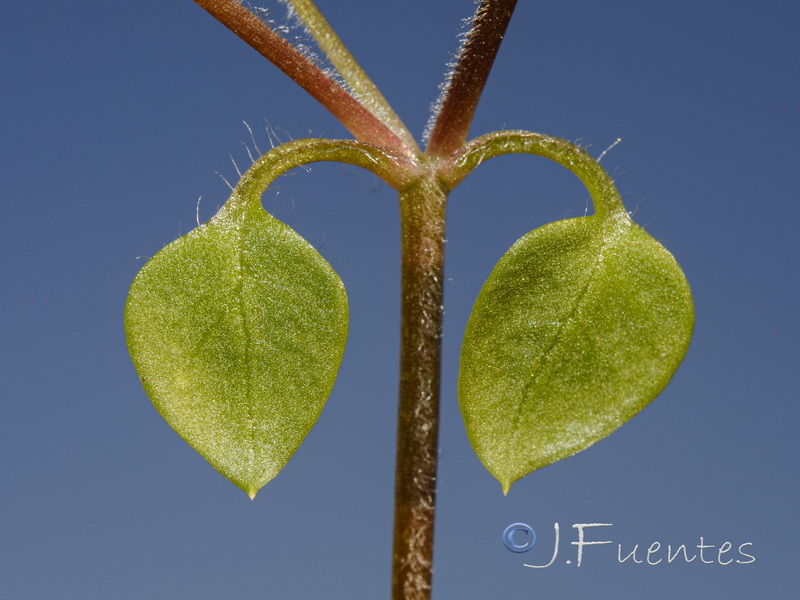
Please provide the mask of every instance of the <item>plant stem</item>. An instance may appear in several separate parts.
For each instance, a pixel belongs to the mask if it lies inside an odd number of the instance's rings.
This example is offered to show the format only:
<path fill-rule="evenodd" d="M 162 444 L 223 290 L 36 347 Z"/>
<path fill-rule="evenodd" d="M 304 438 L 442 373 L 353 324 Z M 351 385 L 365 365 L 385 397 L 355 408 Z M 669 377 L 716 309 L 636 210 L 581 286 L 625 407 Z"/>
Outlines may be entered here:
<path fill-rule="evenodd" d="M 402 275 L 401 324 L 401 345 L 395 502 L 392 600 L 426 600 L 430 599 L 435 507 L 435 493 L 438 441 L 444 253 L 445 213 L 447 194 L 433 175 L 427 175 L 400 191 Z"/>
<path fill-rule="evenodd" d="M 193 0 L 238 36 L 279 68 L 326 108 L 359 140 L 397 150 L 404 149 L 405 145 L 392 130 L 362 105 L 342 87 L 315 65 L 305 56 L 236 0 Z"/>
<path fill-rule="evenodd" d="M 335 31 L 326 20 L 312 0 L 290 0 L 291 5 L 316 41 L 321 49 L 361 103 L 374 115 L 390 128 L 404 143 L 411 153 L 422 153 L 410 132 L 377 87 L 355 59 Z"/>
<path fill-rule="evenodd" d="M 426 153 L 432 156 L 441 157 L 451 154 L 466 140 L 476 107 L 514 10 L 517 0 L 482 0 L 473 18 L 473 26 L 459 52 L 456 65 L 445 88 L 430 136 L 429 144 Z"/>

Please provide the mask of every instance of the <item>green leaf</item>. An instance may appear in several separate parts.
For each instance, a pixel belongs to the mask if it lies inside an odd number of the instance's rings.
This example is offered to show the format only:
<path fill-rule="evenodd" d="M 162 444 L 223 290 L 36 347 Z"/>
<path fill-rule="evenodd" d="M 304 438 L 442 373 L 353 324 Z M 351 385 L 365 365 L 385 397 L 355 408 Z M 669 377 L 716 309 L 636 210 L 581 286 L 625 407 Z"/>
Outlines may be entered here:
<path fill-rule="evenodd" d="M 693 326 L 693 307 L 689 285 L 671 254 L 622 212 L 616 210 L 609 214 L 570 219 L 550 224 L 525 235 L 503 256 L 480 292 L 467 327 L 463 344 L 459 380 L 459 400 L 470 442 L 487 469 L 499 480 L 506 494 L 513 483 L 530 472 L 578 452 L 613 432 L 651 402 L 668 382 L 687 350 Z"/>
<path fill-rule="evenodd" d="M 133 282 L 125 311 L 125 326 L 129 350 L 148 396 L 169 424 L 220 472 L 252 497 L 282 469 L 315 423 L 331 391 L 344 350 L 347 332 L 347 301 L 342 282 L 327 262 L 297 233 L 265 212 L 260 203 L 260 192 L 253 191 L 245 198 L 234 195 L 213 219 L 163 249 L 146 264 Z"/>

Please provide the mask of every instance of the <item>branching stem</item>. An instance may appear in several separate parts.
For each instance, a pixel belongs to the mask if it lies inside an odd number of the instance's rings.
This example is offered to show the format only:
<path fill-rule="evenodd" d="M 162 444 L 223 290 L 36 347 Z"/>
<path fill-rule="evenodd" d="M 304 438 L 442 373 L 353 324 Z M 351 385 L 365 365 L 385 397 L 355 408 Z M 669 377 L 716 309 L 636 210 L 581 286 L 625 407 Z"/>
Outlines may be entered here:
<path fill-rule="evenodd" d="M 292 6 L 321 49 L 356 96 L 359 102 L 397 135 L 411 152 L 421 153 L 413 137 L 389 103 L 352 55 L 340 38 L 311 0 L 290 0 Z"/>
<path fill-rule="evenodd" d="M 404 144 L 394 132 L 362 105 L 342 87 L 293 46 L 236 0 L 194 0 L 199 5 L 285 73 L 327 109 L 359 140 L 394 149 L 404 148 Z"/>

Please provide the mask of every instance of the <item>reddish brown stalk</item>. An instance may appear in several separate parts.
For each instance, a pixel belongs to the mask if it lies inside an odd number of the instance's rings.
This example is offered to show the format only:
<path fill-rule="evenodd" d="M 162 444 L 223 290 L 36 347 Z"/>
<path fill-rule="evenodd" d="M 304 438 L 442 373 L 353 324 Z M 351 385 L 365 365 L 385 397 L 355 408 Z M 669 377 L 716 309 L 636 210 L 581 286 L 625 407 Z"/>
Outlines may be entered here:
<path fill-rule="evenodd" d="M 269 60 L 299 85 L 335 116 L 358 140 L 390 148 L 398 152 L 407 153 L 404 145 L 397 136 L 344 89 L 305 56 L 236 0 L 194 0 L 198 4 L 253 48 Z"/>
<path fill-rule="evenodd" d="M 402 270 L 401 323 L 401 347 L 394 527 L 392 600 L 430 600 L 432 572 L 438 437 L 441 348 L 446 191 L 442 189 L 436 177 L 430 174 L 400 192 Z"/>
<path fill-rule="evenodd" d="M 447 156 L 459 148 L 466 140 L 475 110 L 497 53 L 518 0 L 482 0 L 473 19 L 473 26 L 459 54 L 456 66 L 445 91 L 440 109 L 433 127 L 426 153 L 432 156 Z"/>

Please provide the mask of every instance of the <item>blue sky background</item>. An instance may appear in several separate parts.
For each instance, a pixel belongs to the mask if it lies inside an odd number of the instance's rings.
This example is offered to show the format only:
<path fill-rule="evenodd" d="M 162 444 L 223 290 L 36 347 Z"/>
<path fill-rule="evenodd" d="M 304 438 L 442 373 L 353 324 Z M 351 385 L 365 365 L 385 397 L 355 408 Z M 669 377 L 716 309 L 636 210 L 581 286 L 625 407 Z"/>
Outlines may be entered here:
<path fill-rule="evenodd" d="M 0 597 L 18 600 L 67 599 L 387 598 L 389 591 L 398 327 L 398 212 L 393 192 L 367 171 L 325 163 L 283 178 L 265 197 L 265 206 L 311 241 L 341 274 L 351 299 L 351 334 L 338 382 L 320 421 L 282 474 L 251 502 L 172 432 L 146 399 L 127 354 L 121 314 L 130 282 L 147 257 L 196 225 L 196 208 L 204 222 L 227 197 L 227 188 L 215 172 L 236 178 L 229 154 L 246 167 L 249 122 L 262 149 L 268 146 L 267 126 L 283 137 L 347 136 L 342 127 L 286 78 L 190 1 L 73 2 L 6 3 L 0 21 L 0 124 L 2 404 L 0 410 Z M 637 220 L 678 258 L 694 290 L 697 322 L 692 347 L 669 387 L 651 406 L 606 441 L 521 480 L 506 498 L 469 448 L 455 397 L 458 350 L 470 307 L 492 266 L 518 237 L 547 222 L 584 213 L 588 194 L 570 173 L 537 157 L 506 157 L 482 165 L 450 198 L 435 598 L 651 598 L 788 598 L 799 589 L 796 576 L 799 436 L 797 266 L 800 8 L 796 2 L 520 1 L 474 121 L 472 135 L 516 127 L 582 141 L 597 156 L 619 136 L 623 141 L 603 158 Z M 422 131 L 462 18 L 473 12 L 471 0 L 380 2 L 319 0 L 319 6 L 415 134 Z M 618 564 L 615 545 L 632 546 L 699 544 L 701 535 L 707 545 L 739 544 L 752 543 L 753 564 Z M 540 541 L 528 554 L 511 554 L 499 541 L 504 527 L 519 520 L 534 526 Z M 574 522 L 614 524 L 589 536 L 615 544 L 587 548 L 581 568 L 574 565 Z M 561 525 L 561 555 L 551 568 L 535 570 L 522 566 L 549 562 L 555 521 Z"/>

